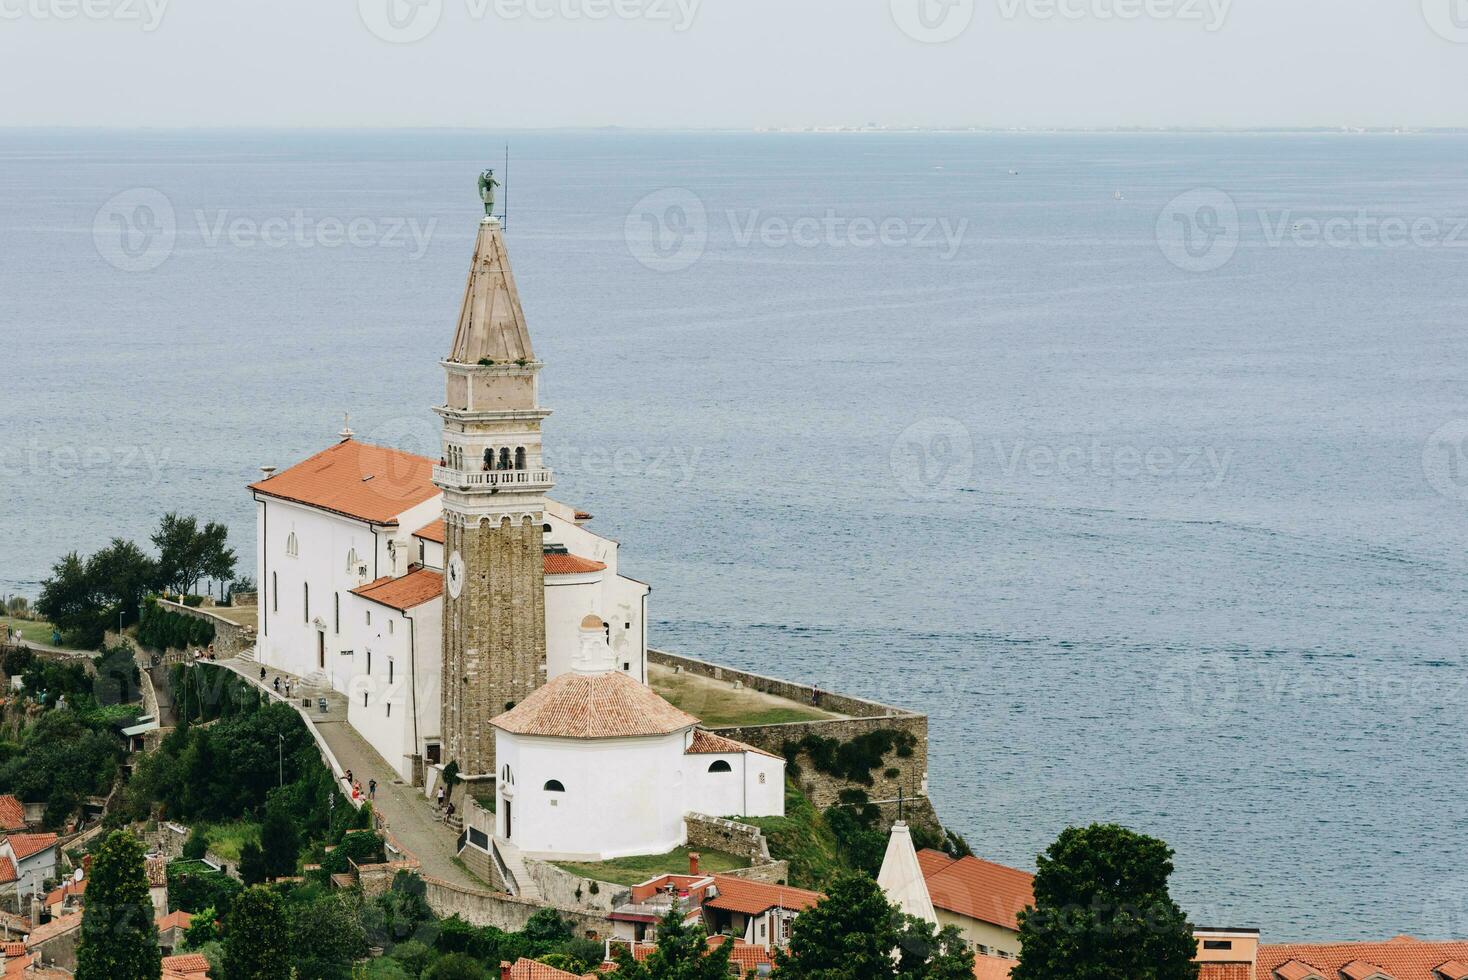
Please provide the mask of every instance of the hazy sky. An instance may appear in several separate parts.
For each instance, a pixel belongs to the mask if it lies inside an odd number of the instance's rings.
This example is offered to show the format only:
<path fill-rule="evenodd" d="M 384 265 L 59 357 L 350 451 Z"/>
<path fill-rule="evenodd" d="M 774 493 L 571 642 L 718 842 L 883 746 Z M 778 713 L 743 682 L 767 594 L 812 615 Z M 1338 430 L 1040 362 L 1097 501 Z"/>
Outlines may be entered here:
<path fill-rule="evenodd" d="M 721 127 L 816 125 L 1147 126 L 1468 125 L 1468 0 L 0 0 L 0 77 L 7 81 L 0 125 L 224 126 Z"/>

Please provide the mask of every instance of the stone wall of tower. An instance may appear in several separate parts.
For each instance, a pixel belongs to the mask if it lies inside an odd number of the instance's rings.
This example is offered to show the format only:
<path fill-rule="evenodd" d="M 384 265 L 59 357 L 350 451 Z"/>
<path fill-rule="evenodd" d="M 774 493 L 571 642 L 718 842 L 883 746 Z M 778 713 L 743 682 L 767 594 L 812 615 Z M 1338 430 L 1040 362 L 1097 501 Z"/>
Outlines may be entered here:
<path fill-rule="evenodd" d="M 543 515 L 519 515 L 515 518 L 477 518 L 454 513 L 446 507 L 446 554 L 459 553 L 465 565 L 464 585 L 458 600 L 445 592 L 443 667 L 445 761 L 456 761 L 465 776 L 487 776 L 496 773 L 494 728 L 488 722 L 543 684 L 546 668 L 543 537 Z"/>

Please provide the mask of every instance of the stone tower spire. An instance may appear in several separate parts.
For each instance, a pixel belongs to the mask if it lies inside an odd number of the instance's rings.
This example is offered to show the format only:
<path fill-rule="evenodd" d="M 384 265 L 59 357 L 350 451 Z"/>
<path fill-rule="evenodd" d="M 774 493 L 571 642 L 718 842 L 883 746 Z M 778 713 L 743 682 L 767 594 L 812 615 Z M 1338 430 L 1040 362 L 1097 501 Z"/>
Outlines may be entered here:
<path fill-rule="evenodd" d="M 495 775 L 494 731 L 488 723 L 545 682 L 546 660 L 543 546 L 544 499 L 554 482 L 542 460 L 541 423 L 550 413 L 538 406 L 538 377 L 542 364 L 535 358 L 498 220 L 487 216 L 481 221 L 453 345 L 442 365 L 446 375 L 446 403 L 435 410 L 442 420 L 444 457 L 432 476 L 443 493 L 446 557 L 442 657 L 442 726 L 446 761 L 456 761 L 465 777 Z"/>

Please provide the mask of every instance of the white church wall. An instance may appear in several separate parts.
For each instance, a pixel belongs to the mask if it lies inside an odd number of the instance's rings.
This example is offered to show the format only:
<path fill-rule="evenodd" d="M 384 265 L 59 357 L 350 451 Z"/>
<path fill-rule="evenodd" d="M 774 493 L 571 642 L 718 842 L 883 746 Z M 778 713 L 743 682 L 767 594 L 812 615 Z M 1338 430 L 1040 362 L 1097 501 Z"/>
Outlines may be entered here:
<path fill-rule="evenodd" d="M 744 753 L 747 764 L 744 772 L 746 809 L 742 816 L 785 816 L 785 761 L 756 753 Z"/>
<path fill-rule="evenodd" d="M 259 654 L 263 665 L 303 677 L 324 669 L 331 677 L 337 652 L 345 646 L 342 633 L 347 624 L 337 622 L 336 600 L 339 595 L 344 605 L 349 591 L 370 580 L 375 537 L 370 526 L 364 523 L 279 499 L 262 498 L 260 519 L 262 540 L 260 572 L 263 629 L 260 633 Z M 358 561 L 349 573 L 348 557 L 354 553 Z M 368 565 L 366 577 L 357 574 L 356 567 Z M 306 605 L 309 585 L 309 613 Z"/>
<path fill-rule="evenodd" d="M 547 649 L 547 680 L 557 677 L 569 671 L 580 642 L 580 623 L 587 614 L 601 614 L 601 600 L 604 571 L 584 574 L 545 576 L 546 641 Z"/>
<path fill-rule="evenodd" d="M 604 581 L 602 607 L 599 614 L 612 626 L 611 642 L 618 669 L 623 670 L 643 683 L 647 682 L 645 604 L 650 589 L 646 584 L 627 578 L 609 575 Z"/>
<path fill-rule="evenodd" d="M 416 705 L 410 703 L 409 708 L 416 711 L 416 744 L 415 753 L 427 757 L 427 747 L 430 742 L 441 743 L 442 736 L 440 711 L 442 692 L 441 661 L 443 604 L 441 598 L 431 600 L 409 611 L 413 627 L 409 652 L 409 657 L 415 668 L 414 678 L 417 686 Z M 411 715 L 405 724 L 412 745 Z"/>
<path fill-rule="evenodd" d="M 347 675 L 341 689 L 347 694 L 349 723 L 401 776 L 410 777 L 413 746 L 410 703 L 412 623 L 398 610 L 352 595 L 351 614 L 358 623 L 356 635 L 358 643 L 351 656 L 338 658 L 347 666 Z M 367 625 L 367 613 L 371 614 L 371 625 Z"/>
<path fill-rule="evenodd" d="M 506 816 L 513 813 L 512 841 L 528 858 L 601 860 L 630 855 L 663 853 L 682 844 L 687 837 L 684 821 L 685 763 L 683 733 L 649 738 L 584 740 L 516 736 L 498 731 L 495 750 L 502 766 L 509 765 L 514 782 L 508 792 L 501 781 L 497 832 L 504 837 Z M 565 787 L 563 792 L 546 791 L 547 781 L 556 779 Z"/>
<path fill-rule="evenodd" d="M 411 565 L 419 560 L 418 539 L 413 537 L 413 532 L 442 516 L 442 495 L 438 494 L 429 499 L 406 510 L 397 517 L 397 526 L 380 529 L 378 534 L 379 560 L 376 576 L 388 575 L 397 577 L 407 573 Z"/>
<path fill-rule="evenodd" d="M 690 793 L 687 806 L 690 811 L 725 817 L 748 816 L 784 816 L 784 761 L 757 753 L 740 753 L 691 755 L 687 757 L 690 776 Z M 718 763 L 728 765 L 729 771 L 714 771 Z"/>

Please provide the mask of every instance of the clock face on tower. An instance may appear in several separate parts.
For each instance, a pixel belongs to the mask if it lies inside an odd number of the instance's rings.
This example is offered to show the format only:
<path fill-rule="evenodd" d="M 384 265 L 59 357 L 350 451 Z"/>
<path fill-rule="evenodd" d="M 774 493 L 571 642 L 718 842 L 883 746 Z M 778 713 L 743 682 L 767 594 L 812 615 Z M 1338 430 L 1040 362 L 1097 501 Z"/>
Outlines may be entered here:
<path fill-rule="evenodd" d="M 459 598 L 463 589 L 465 568 L 463 559 L 456 550 L 451 556 L 447 564 L 446 573 L 447 586 L 451 597 L 455 599 Z"/>

